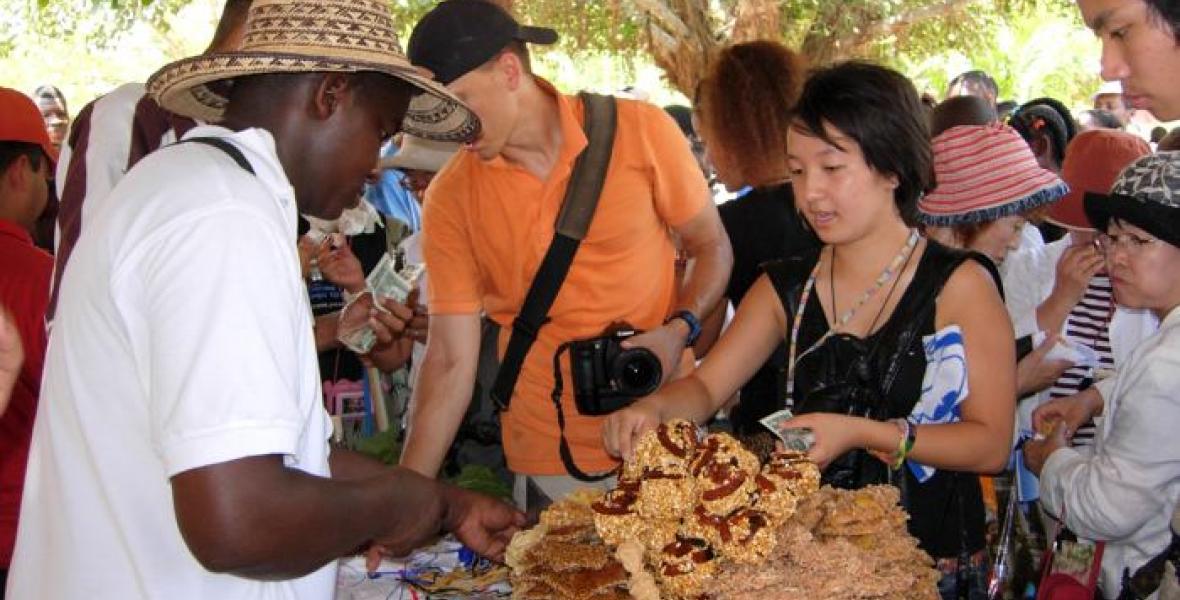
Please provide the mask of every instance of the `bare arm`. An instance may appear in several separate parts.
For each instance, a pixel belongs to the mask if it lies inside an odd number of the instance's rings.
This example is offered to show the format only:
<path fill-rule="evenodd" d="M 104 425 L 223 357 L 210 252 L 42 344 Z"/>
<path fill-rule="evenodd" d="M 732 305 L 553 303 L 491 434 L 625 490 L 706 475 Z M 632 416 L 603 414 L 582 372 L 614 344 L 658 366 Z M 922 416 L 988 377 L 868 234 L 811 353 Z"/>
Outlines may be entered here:
<path fill-rule="evenodd" d="M 12 390 L 19 375 L 24 359 L 24 353 L 19 332 L 12 317 L 4 307 L 0 306 L 0 415 L 3 415 L 9 403 Z"/>
<path fill-rule="evenodd" d="M 524 515 L 497 500 L 434 481 L 406 469 L 384 467 L 351 452 L 333 457 L 332 467 L 345 472 L 333 479 L 318 477 L 284 466 L 281 455 L 248 457 L 182 472 L 171 479 L 175 513 L 182 536 L 196 559 L 209 571 L 259 579 L 287 579 L 308 574 L 338 557 L 372 542 L 394 554 L 403 555 L 443 531 L 454 532 L 462 542 L 484 555 L 498 559 L 514 533 L 524 524 Z"/>
<path fill-rule="evenodd" d="M 1070 312 L 1082 300 L 1089 281 L 1104 265 L 1104 258 L 1091 243 L 1072 245 L 1063 252 L 1056 266 L 1054 286 L 1049 296 L 1036 309 L 1037 323 L 1041 330 L 1048 332 L 1056 332 L 1061 331 Z"/>
<path fill-rule="evenodd" d="M 686 278 L 681 287 L 681 292 L 675 307 L 676 311 L 686 310 L 701 319 L 721 300 L 732 266 L 732 249 L 715 206 L 709 204 L 694 217 L 675 230 L 689 261 Z M 682 319 L 675 319 L 666 324 L 631 338 L 622 345 L 626 348 L 641 347 L 649 349 L 660 358 L 666 382 L 673 379 L 687 340 L 689 327 Z"/>
<path fill-rule="evenodd" d="M 729 302 L 728 298 L 723 297 L 707 315 L 702 318 L 702 332 L 693 348 L 695 357 L 699 360 L 706 356 L 720 337 L 724 324 Z"/>
<path fill-rule="evenodd" d="M 604 444 L 609 453 L 629 458 L 634 444 L 643 433 L 665 421 L 678 418 L 688 419 L 700 423 L 708 419 L 751 377 L 770 355 L 781 340 L 786 316 L 769 279 L 763 274 L 747 293 L 730 326 L 695 372 L 665 386 L 655 393 L 610 416 L 603 425 Z"/>
<path fill-rule="evenodd" d="M 677 309 L 690 311 L 701 318 L 720 302 L 733 265 L 732 248 L 715 206 L 710 203 L 690 220 L 675 229 L 690 264 L 677 305 Z"/>
<path fill-rule="evenodd" d="M 997 290 L 986 270 L 973 261 L 968 261 L 951 276 L 938 300 L 937 328 L 957 323 L 963 332 L 968 370 L 969 395 L 961 403 L 961 421 L 957 423 L 919 426 L 911 457 L 918 462 L 939 468 L 985 473 L 998 472 L 1006 464 L 1011 448 L 1016 391 L 1015 356 L 1012 327 Z M 892 444 L 896 449 L 897 432 L 893 431 Z"/>
<path fill-rule="evenodd" d="M 184 472 L 172 477 L 173 502 L 180 530 L 193 555 L 210 571 L 260 579 L 282 579 L 302 576 L 376 538 L 383 538 L 396 532 L 399 546 L 408 550 L 441 530 L 444 505 L 438 484 L 408 471 L 388 469 L 379 475 L 347 480 L 326 479 L 285 467 L 281 455 L 244 458 Z"/>
<path fill-rule="evenodd" d="M 436 477 L 469 404 L 476 374 L 480 343 L 480 322 L 478 315 L 433 315 L 429 321 L 426 349 L 418 382 L 413 392 L 409 409 L 409 425 L 401 459 L 401 465 L 429 477 Z"/>
<path fill-rule="evenodd" d="M 337 327 L 341 313 L 337 312 L 336 312 L 315 317 L 314 332 L 317 352 L 322 352 L 342 347 L 337 339 Z"/>

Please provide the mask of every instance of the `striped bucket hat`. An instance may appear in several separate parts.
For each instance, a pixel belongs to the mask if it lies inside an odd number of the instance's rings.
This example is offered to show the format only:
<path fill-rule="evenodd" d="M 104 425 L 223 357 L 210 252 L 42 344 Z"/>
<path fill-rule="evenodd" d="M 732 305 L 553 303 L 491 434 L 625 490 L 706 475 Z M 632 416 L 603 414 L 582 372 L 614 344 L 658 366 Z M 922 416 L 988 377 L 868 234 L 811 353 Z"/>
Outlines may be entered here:
<path fill-rule="evenodd" d="M 1057 175 L 1040 167 L 1027 144 L 1015 130 L 1003 124 L 978 125 L 953 127 L 933 139 L 936 188 L 918 201 L 919 219 L 926 225 L 943 226 L 983 223 L 1018 214 L 1055 202 L 1066 194 L 1069 188 Z"/>

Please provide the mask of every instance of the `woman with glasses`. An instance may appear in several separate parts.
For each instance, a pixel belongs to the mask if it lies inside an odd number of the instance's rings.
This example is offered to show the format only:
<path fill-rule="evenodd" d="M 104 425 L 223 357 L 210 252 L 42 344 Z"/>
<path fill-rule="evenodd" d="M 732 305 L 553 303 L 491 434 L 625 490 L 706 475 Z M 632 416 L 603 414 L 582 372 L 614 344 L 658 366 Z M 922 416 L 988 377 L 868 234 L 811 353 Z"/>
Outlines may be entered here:
<path fill-rule="evenodd" d="M 1161 321 L 1160 330 L 1137 346 L 1115 374 L 1076 396 L 1055 399 L 1039 407 L 1032 416 L 1038 431 L 1047 432 L 1043 439 L 1028 442 L 1023 449 L 1028 467 L 1039 475 L 1042 506 L 1081 538 L 1105 542 L 1099 586 L 1104 597 L 1151 598 L 1160 579 L 1145 576 L 1154 568 L 1147 562 L 1167 549 L 1171 540 L 1169 519 L 1180 495 L 1180 437 L 1175 430 L 1180 418 L 1180 309 L 1180 222 L 1180 152 L 1170 152 L 1141 158 L 1124 170 L 1108 195 L 1086 194 L 1085 213 L 1101 233 L 1097 237 L 1118 305 L 1152 311 Z M 1092 451 L 1069 448 L 1069 438 L 1092 417 L 1102 417 Z"/>
<path fill-rule="evenodd" d="M 1070 143 L 1060 175 L 1071 189 L 1063 199 L 1049 207 L 1047 221 L 1068 231 L 1064 237 L 1045 246 L 1012 253 L 1005 265 L 1006 302 L 1018 339 L 1041 332 L 1060 337 L 1062 345 L 1075 349 L 1077 361 L 1065 370 L 1041 369 L 1041 376 L 1029 376 L 1022 384 L 1022 393 L 1037 393 L 1030 399 L 1021 402 L 1018 421 L 1022 435 L 1032 435 L 1031 411 L 1047 400 L 1075 395 L 1118 370 L 1135 347 L 1158 328 L 1158 321 L 1150 311 L 1117 305 L 1113 299 L 1112 281 L 1096 241 L 1097 234 L 1082 208 L 1086 192 L 1108 193 L 1122 169 L 1151 151 L 1142 139 L 1122 131 L 1098 130 L 1081 133 Z M 1093 443 L 1094 423 L 1087 423 L 1076 429 L 1070 443 L 1075 446 Z"/>

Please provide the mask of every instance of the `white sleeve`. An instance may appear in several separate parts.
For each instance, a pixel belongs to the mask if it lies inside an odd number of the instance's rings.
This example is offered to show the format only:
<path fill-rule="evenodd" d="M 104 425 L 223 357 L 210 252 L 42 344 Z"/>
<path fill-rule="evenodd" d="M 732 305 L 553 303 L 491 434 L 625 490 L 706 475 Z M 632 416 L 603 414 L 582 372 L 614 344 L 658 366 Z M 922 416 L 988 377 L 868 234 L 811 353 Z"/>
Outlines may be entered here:
<path fill-rule="evenodd" d="M 1036 316 L 1036 309 L 1052 290 L 1056 265 L 1055 254 L 1048 251 L 1048 246 L 1023 249 L 1011 254 L 1005 261 L 1002 269 L 1006 308 L 1012 321 L 1017 339 L 1034 334 L 1040 330 Z"/>
<path fill-rule="evenodd" d="M 1105 436 L 1102 448 L 1088 457 L 1067 448 L 1054 452 L 1046 462 L 1041 475 L 1041 499 L 1048 511 L 1059 516 L 1064 512 L 1067 525 L 1080 536 L 1098 540 L 1117 541 L 1132 535 L 1149 519 L 1161 511 L 1169 510 L 1162 490 L 1180 475 L 1180 436 L 1175 435 L 1175 415 L 1180 414 L 1180 356 L 1157 350 L 1139 357 L 1150 362 L 1129 375 L 1134 378 L 1124 390 L 1114 414 L 1105 415 L 1115 421 Z"/>
<path fill-rule="evenodd" d="M 303 328 L 310 328 L 307 301 L 298 276 L 293 236 L 287 235 L 275 221 L 251 210 L 218 208 L 200 212 L 153 235 L 160 243 L 144 245 L 149 249 L 138 262 L 135 276 L 144 296 L 139 300 L 148 333 L 149 347 L 140 359 L 143 372 L 148 373 L 150 428 L 170 476 L 186 470 L 249 456 L 269 454 L 294 455 L 306 418 L 298 403 L 301 359 L 296 341 Z"/>

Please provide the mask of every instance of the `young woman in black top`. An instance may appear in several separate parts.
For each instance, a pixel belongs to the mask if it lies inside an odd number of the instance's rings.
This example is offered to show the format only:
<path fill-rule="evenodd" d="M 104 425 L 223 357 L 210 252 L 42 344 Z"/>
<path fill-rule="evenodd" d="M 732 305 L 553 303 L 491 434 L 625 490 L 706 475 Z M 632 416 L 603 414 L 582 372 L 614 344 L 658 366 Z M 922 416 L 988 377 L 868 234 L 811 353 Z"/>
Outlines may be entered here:
<path fill-rule="evenodd" d="M 822 467 L 826 482 L 847 487 L 889 482 L 903 489 L 904 502 L 911 515 L 910 530 L 946 574 L 939 587 L 945 598 L 978 597 L 985 568 L 982 502 L 977 478 L 959 474 L 995 472 L 1004 467 L 1010 450 L 1015 396 L 1015 362 L 1011 327 L 988 260 L 920 238 L 912 227 L 914 203 L 933 184 L 931 151 L 921 103 L 911 83 L 896 71 L 864 63 L 846 63 L 816 71 L 805 85 L 788 138 L 792 183 L 800 210 L 826 246 L 808 256 L 773 267 L 748 291 L 733 323 L 696 372 L 610 416 L 603 428 L 606 449 L 628 457 L 640 434 L 671 418 L 689 418 L 701 423 L 752 374 L 778 343 L 787 340 L 793 404 L 798 415 L 787 426 L 812 428 L 816 440 L 808 455 Z M 922 338 L 954 325 L 961 329 L 969 389 L 953 422 L 913 424 L 911 414 L 919 400 L 927 361 Z M 931 478 L 919 480 L 903 459 L 937 469 Z"/>

